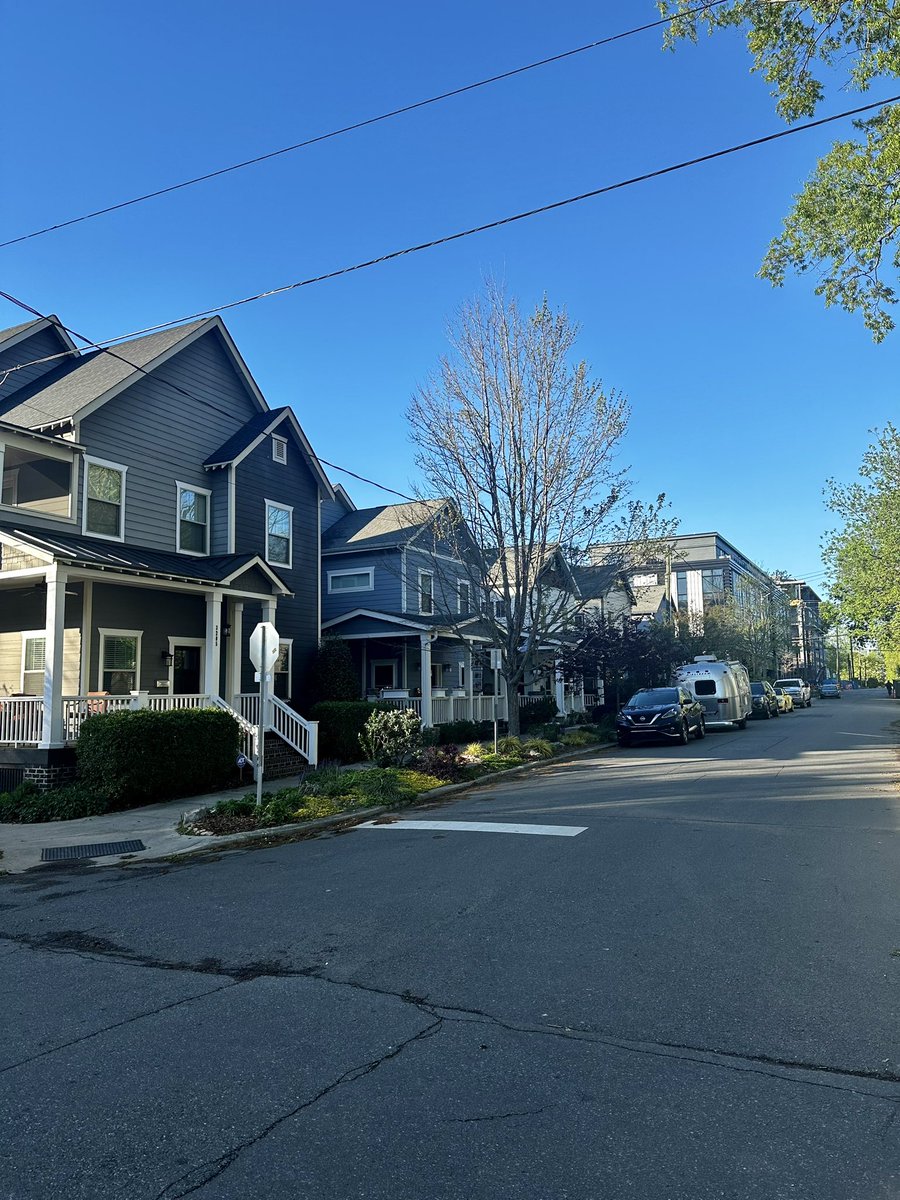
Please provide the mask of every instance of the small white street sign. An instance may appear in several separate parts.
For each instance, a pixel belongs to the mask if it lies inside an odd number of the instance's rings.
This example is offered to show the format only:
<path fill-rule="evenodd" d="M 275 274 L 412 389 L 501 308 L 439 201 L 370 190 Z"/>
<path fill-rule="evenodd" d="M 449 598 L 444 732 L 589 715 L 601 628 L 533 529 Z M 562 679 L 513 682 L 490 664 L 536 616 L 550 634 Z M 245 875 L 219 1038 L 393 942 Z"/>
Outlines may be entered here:
<path fill-rule="evenodd" d="M 249 644 L 249 655 L 252 663 L 257 672 L 269 673 L 279 656 L 279 635 L 274 625 L 269 622 L 260 622 L 255 627 L 250 637 Z"/>

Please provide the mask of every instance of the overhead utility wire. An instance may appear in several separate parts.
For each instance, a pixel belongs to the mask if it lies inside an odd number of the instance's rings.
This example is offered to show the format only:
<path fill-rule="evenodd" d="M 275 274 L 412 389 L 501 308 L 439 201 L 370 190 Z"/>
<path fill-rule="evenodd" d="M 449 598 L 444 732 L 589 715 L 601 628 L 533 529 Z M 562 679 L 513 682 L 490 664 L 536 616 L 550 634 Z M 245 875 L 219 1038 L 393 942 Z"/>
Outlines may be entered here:
<path fill-rule="evenodd" d="M 586 52 L 671 23 L 684 17 L 702 13 L 722 4 L 726 0 L 711 0 L 698 7 L 629 29 L 562 52 L 400 107 L 309 138 L 304 140 L 126 200 L 0 242 L 1 249 L 169 194 L 308 147 L 394 118 L 567 59 Z"/>
<path fill-rule="evenodd" d="M 322 464 L 381 490 L 406 500 L 414 500 L 414 498 L 324 459 L 316 454 L 318 461 Z M 86 343 L 90 347 L 108 355 L 138 371 L 145 376 L 150 377 L 151 372 L 107 348 L 101 346 L 71 329 L 66 329 L 71 335 Z M 192 393 L 172 382 L 163 378 L 155 377 L 156 382 L 168 387 L 184 397 L 222 414 L 231 415 L 227 411 Z M 0 291 L 0 296 L 37 318 L 47 319 L 47 315 L 41 313 L 26 302 L 4 291 Z M 49 416 L 53 415 L 30 401 L 35 410 Z M 6 373 L 3 374 L 0 384 L 5 381 Z"/>
<path fill-rule="evenodd" d="M 291 283 L 130 333 L 105 340 L 109 344 L 161 330 L 277 295 L 326 281 L 422 251 L 432 249 L 477 234 L 499 228 L 587 200 L 781 139 L 898 102 L 899 95 L 815 120 L 649 172 L 461 231 L 398 250 L 355 264 Z"/>
<path fill-rule="evenodd" d="M 261 300 L 343 276 L 422 251 L 431 249 L 622 189 L 759 146 L 898 102 L 899 94 L 872 103 L 815 120 L 623 180 L 503 218 L 334 270 L 130 332 L 88 344 L 99 350 L 106 350 L 109 346 L 155 332 L 171 328 Z M 27 367 L 67 357 L 79 351 L 63 352 L 9 368 L 6 376 Z M 60 323 L 60 327 L 72 335 L 73 331 Z"/>

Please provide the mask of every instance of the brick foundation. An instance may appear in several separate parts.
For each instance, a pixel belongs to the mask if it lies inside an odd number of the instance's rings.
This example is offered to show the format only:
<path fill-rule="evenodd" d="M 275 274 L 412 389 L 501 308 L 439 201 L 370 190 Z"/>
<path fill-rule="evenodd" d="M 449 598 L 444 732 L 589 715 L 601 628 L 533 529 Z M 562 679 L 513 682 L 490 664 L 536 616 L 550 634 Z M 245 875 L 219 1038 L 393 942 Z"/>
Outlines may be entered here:
<path fill-rule="evenodd" d="M 76 775 L 76 763 L 74 751 L 71 747 L 50 749 L 7 747 L 0 750 L 0 790 L 11 790 L 21 782 L 32 782 L 42 791 L 47 791 L 73 781 Z"/>
<path fill-rule="evenodd" d="M 23 767 L 23 781 L 34 783 L 43 793 L 72 782 L 76 776 L 77 770 L 75 766 L 44 766 L 35 765 Z"/>
<path fill-rule="evenodd" d="M 265 736 L 265 747 L 264 780 L 283 778 L 297 774 L 309 768 L 307 760 L 286 743 L 275 733 L 267 732 Z"/>

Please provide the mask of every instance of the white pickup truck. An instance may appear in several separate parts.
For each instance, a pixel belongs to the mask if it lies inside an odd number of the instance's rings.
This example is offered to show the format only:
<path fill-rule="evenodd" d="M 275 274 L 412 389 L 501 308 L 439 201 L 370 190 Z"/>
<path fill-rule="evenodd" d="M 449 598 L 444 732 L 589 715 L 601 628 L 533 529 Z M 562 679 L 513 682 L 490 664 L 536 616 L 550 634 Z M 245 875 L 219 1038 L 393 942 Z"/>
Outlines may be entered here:
<path fill-rule="evenodd" d="M 794 677 L 774 680 L 774 687 L 783 689 L 792 698 L 795 708 L 804 707 L 810 707 L 812 702 L 810 686 L 804 679 Z"/>

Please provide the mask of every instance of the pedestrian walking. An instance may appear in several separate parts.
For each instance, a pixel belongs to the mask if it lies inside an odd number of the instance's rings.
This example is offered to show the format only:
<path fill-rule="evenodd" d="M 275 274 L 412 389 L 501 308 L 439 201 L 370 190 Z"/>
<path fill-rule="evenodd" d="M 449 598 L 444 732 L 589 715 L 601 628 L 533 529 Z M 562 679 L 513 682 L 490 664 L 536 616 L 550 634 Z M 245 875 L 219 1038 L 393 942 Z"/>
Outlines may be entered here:
<path fill-rule="evenodd" d="M 887 680 L 885 685 L 888 697 L 889 698 L 894 698 L 894 686 L 892 680 Z"/>

